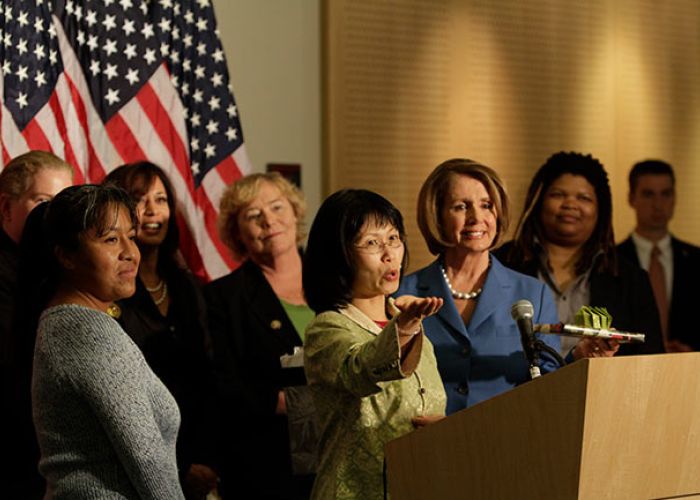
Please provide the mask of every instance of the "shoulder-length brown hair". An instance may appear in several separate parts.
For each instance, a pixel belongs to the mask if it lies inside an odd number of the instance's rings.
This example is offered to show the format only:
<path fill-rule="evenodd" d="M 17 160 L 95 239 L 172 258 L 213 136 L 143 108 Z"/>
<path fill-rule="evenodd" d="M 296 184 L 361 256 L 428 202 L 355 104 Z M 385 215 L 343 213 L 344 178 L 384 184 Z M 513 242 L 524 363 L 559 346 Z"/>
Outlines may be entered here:
<path fill-rule="evenodd" d="M 444 253 L 446 249 L 455 246 L 446 239 L 441 218 L 441 213 L 449 187 L 450 180 L 456 176 L 462 175 L 473 178 L 483 184 L 491 200 L 497 223 L 497 233 L 491 247 L 497 246 L 507 231 L 509 222 L 509 200 L 503 182 L 494 170 L 473 160 L 467 159 L 452 159 L 442 163 L 435 168 L 425 181 L 419 193 L 417 209 L 417 219 L 419 228 L 431 253 L 437 255 Z"/>

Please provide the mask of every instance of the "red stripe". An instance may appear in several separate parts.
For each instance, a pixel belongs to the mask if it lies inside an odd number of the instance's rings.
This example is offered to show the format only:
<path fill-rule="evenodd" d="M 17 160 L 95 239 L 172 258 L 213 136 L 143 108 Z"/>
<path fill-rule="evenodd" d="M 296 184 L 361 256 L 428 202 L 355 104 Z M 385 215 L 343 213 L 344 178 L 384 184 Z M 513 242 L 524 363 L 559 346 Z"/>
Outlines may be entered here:
<path fill-rule="evenodd" d="M 21 133 L 27 142 L 29 150 L 38 150 L 52 152 L 52 148 L 51 145 L 43 131 L 36 121 L 32 119 Z"/>
<path fill-rule="evenodd" d="M 234 159 L 232 155 L 226 158 L 219 163 L 215 168 L 219 174 L 223 181 L 226 186 L 230 185 L 241 177 L 241 171 Z"/>
<path fill-rule="evenodd" d="M 205 227 L 215 247 L 228 267 L 233 268 L 237 267 L 237 263 L 230 254 L 230 251 L 222 242 L 219 237 L 217 225 L 217 220 L 218 214 L 204 189 L 200 188 L 195 191 L 195 201 L 202 211 L 204 216 L 204 221 Z"/>
<path fill-rule="evenodd" d="M 159 98 L 150 82 L 144 85 L 138 93 L 136 97 L 142 108 L 165 147 L 169 152 L 181 176 L 190 190 L 194 184 L 192 172 L 190 167 L 188 151 L 182 141 L 177 130 L 174 126 L 170 115 L 167 110 L 163 107 Z"/>
<path fill-rule="evenodd" d="M 105 124 L 105 128 L 109 137 L 113 145 L 126 164 L 147 159 L 147 155 L 141 148 L 131 130 L 121 116 L 117 113 Z"/>
<path fill-rule="evenodd" d="M 100 182 L 106 173 L 105 167 L 96 155 L 89 132 L 87 112 L 83 98 L 79 90 L 67 73 L 63 72 L 69 89 L 74 107 L 87 144 L 88 152 L 87 178 L 92 182 Z"/>
<path fill-rule="evenodd" d="M 180 234 L 180 238 L 179 247 L 182 254 L 185 258 L 190 271 L 203 283 L 207 283 L 210 279 L 205 267 L 200 253 L 195 241 L 192 236 L 182 214 L 178 212 L 177 217 L 177 221 Z"/>
<path fill-rule="evenodd" d="M 64 153 L 63 157 L 65 161 L 73 166 L 74 174 L 74 182 L 77 184 L 83 184 L 84 180 L 82 172 L 79 167 L 79 163 L 73 149 L 68 137 L 63 110 L 61 109 L 57 94 L 54 89 L 49 99 L 48 103 L 53 112 L 57 129 L 64 144 Z"/>
<path fill-rule="evenodd" d="M 2 159 L 3 165 L 6 165 L 11 159 L 11 158 L 5 146 L 4 142 L 2 142 Z"/>

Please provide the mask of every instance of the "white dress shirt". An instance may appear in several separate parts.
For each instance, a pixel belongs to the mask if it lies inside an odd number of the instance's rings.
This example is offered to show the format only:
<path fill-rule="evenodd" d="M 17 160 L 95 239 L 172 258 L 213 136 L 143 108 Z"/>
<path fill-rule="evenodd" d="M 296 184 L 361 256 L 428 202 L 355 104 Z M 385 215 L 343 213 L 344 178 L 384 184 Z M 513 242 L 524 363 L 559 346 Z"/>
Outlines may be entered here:
<path fill-rule="evenodd" d="M 671 303 L 673 282 L 673 254 L 670 234 L 666 234 L 663 238 L 656 243 L 641 236 L 635 232 L 630 235 L 634 243 L 639 261 L 642 268 L 648 271 L 651 257 L 652 249 L 655 243 L 660 251 L 659 260 L 664 270 L 664 274 L 666 285 L 666 291 L 669 304 Z"/>

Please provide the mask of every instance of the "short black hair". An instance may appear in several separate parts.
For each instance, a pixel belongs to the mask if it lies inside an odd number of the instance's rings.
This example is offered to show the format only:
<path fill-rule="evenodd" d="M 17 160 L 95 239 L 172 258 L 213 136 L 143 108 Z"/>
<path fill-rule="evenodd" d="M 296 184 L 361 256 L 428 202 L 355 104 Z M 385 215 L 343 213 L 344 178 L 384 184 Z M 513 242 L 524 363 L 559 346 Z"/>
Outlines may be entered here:
<path fill-rule="evenodd" d="M 398 231 L 401 239 L 405 242 L 405 230 L 402 216 L 399 210 L 384 197 L 371 191 L 360 189 L 345 189 L 332 194 L 321 205 L 312 224 L 303 261 L 303 286 L 307 303 L 317 314 L 329 310 L 336 310 L 349 304 L 352 299 L 352 286 L 357 271 L 353 256 L 353 246 L 362 227 L 369 221 L 373 221 L 380 225 L 391 225 Z M 405 250 L 401 269 L 405 269 L 409 251 Z"/>
<path fill-rule="evenodd" d="M 550 156 L 536 173 L 529 187 L 526 197 L 524 209 L 516 231 L 514 243 L 509 256 L 509 262 L 517 266 L 534 258 L 535 239 L 545 240 L 540 218 L 544 197 L 549 186 L 562 175 L 567 174 L 584 177 L 594 188 L 597 200 L 598 214 L 595 228 L 588 241 L 584 243 L 582 255 L 576 265 L 576 274 L 582 274 L 591 267 L 598 254 L 602 253 L 600 263 L 601 267 L 614 273 L 616 272 L 616 259 L 614 235 L 612 219 L 612 197 L 607 174 L 601 162 L 590 154 L 562 151 Z"/>
<path fill-rule="evenodd" d="M 103 184 L 112 184 L 127 191 L 135 203 L 149 190 L 156 178 L 160 179 L 165 189 L 170 213 L 166 235 L 158 250 L 158 271 L 166 273 L 180 267 L 176 255 L 179 248 L 179 230 L 177 222 L 177 206 L 175 194 L 172 184 L 164 170 L 153 163 L 146 161 L 142 161 L 134 163 L 123 165 L 111 171 L 103 181 Z"/>
<path fill-rule="evenodd" d="M 644 175 L 668 175 L 671 179 L 673 185 L 675 188 L 675 175 L 672 166 L 665 161 L 653 159 L 649 159 L 643 161 L 637 162 L 630 171 L 628 179 L 629 181 L 629 189 L 630 193 L 634 193 L 639 178 Z"/>

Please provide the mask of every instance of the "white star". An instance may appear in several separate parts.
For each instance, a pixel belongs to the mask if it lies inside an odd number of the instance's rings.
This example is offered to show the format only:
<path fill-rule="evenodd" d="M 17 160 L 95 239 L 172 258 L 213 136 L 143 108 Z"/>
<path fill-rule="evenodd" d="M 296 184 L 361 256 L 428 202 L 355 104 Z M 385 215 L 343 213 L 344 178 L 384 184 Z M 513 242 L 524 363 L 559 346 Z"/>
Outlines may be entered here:
<path fill-rule="evenodd" d="M 120 0 L 120 4 L 125 11 L 132 7 L 133 5 L 131 0 Z"/>
<path fill-rule="evenodd" d="M 220 98 L 216 97 L 217 96 L 212 96 L 208 103 L 210 108 L 213 110 L 218 110 L 220 107 Z"/>
<path fill-rule="evenodd" d="M 51 63 L 52 64 L 56 64 L 58 61 L 58 54 L 56 50 L 49 49 L 49 59 Z"/>
<path fill-rule="evenodd" d="M 101 70 L 100 69 L 100 65 L 99 61 L 93 59 L 91 61 L 89 69 L 93 76 L 95 76 L 99 74 Z"/>
<path fill-rule="evenodd" d="M 34 50 L 34 54 L 37 59 L 43 59 L 45 56 L 45 50 L 43 44 L 37 44 Z"/>
<path fill-rule="evenodd" d="M 66 4 L 65 8 L 68 13 L 72 15 L 74 11 L 74 4 L 72 0 L 69 0 Z"/>
<path fill-rule="evenodd" d="M 193 137 L 191 140 L 190 146 L 192 151 L 198 151 L 199 149 L 199 141 L 197 138 Z"/>
<path fill-rule="evenodd" d="M 34 78 L 37 88 L 39 88 L 46 84 L 45 73 L 41 71 L 38 71 Z"/>
<path fill-rule="evenodd" d="M 146 2 L 141 2 L 139 6 L 139 7 L 144 15 L 147 15 L 148 13 L 148 7 Z"/>
<path fill-rule="evenodd" d="M 11 46 L 12 44 L 12 40 L 11 33 L 4 33 L 3 38 L 3 42 L 5 46 Z"/>
<path fill-rule="evenodd" d="M 194 113 L 191 118 L 191 120 L 190 120 L 193 127 L 198 127 L 201 123 L 201 117 L 198 113 Z"/>
<path fill-rule="evenodd" d="M 203 43 L 199 43 L 196 49 L 198 54 L 201 55 L 205 55 L 206 53 L 206 45 Z"/>
<path fill-rule="evenodd" d="M 10 5 L 6 5 L 4 10 L 5 20 L 7 22 L 13 19 L 12 11 L 12 7 Z"/>
<path fill-rule="evenodd" d="M 223 77 L 222 75 L 218 73 L 214 73 L 214 74 L 211 79 L 212 83 L 213 86 L 216 87 L 221 86 L 223 82 Z"/>
<path fill-rule="evenodd" d="M 192 11 L 191 10 L 187 10 L 184 16 L 183 16 L 185 20 L 188 24 L 192 24 L 194 21 L 194 16 Z"/>
<path fill-rule="evenodd" d="M 185 82 L 181 87 L 180 90 L 181 94 L 187 96 L 185 95 L 189 95 L 189 83 Z"/>
<path fill-rule="evenodd" d="M 74 13 L 77 20 L 79 21 L 82 19 L 83 15 L 82 10 L 82 6 L 78 5 L 79 6 L 76 6 Z"/>
<path fill-rule="evenodd" d="M 96 13 L 94 10 L 88 10 L 86 17 L 85 15 L 85 20 L 87 24 L 91 27 L 97 22 Z"/>
<path fill-rule="evenodd" d="M 230 127 L 226 130 L 225 134 L 227 138 L 231 141 L 233 141 L 237 139 L 237 130 L 231 127 Z"/>
<path fill-rule="evenodd" d="M 118 76 L 117 70 L 117 66 L 118 65 L 114 64 L 107 63 L 107 67 L 104 71 L 104 73 L 107 77 L 109 81 L 117 76 Z"/>
<path fill-rule="evenodd" d="M 195 77 L 199 79 L 205 77 L 205 69 L 203 66 L 199 65 L 198 64 L 194 71 Z"/>
<path fill-rule="evenodd" d="M 169 44 L 163 42 L 160 46 L 160 52 L 162 57 L 163 57 L 167 56 L 168 52 L 169 52 L 170 48 Z"/>
<path fill-rule="evenodd" d="M 179 16 L 181 11 L 181 5 L 178 3 L 174 5 L 173 10 L 175 16 Z"/>
<path fill-rule="evenodd" d="M 85 44 L 85 35 L 84 31 L 79 29 L 78 32 L 76 39 L 80 46 Z"/>
<path fill-rule="evenodd" d="M 173 74 L 170 78 L 172 83 L 174 87 L 178 87 L 178 79 L 177 75 Z"/>
<path fill-rule="evenodd" d="M 18 78 L 20 82 L 28 78 L 28 67 L 26 66 L 20 65 L 16 73 Z"/>
<path fill-rule="evenodd" d="M 27 40 L 25 39 L 20 39 L 20 40 L 17 46 L 17 50 L 19 53 L 21 55 L 27 52 Z"/>
<path fill-rule="evenodd" d="M 201 18 L 201 16 L 197 21 L 196 26 L 199 31 L 205 31 L 207 28 L 207 21 L 205 18 Z"/>
<path fill-rule="evenodd" d="M 138 69 L 129 69 L 126 74 L 125 79 L 127 79 L 131 85 L 133 85 L 139 81 L 138 73 Z"/>
<path fill-rule="evenodd" d="M 211 135 L 216 134 L 218 131 L 218 123 L 214 120 L 209 120 L 206 126 L 207 132 Z"/>
<path fill-rule="evenodd" d="M 158 24 L 158 25 L 163 33 L 164 32 L 170 31 L 171 27 L 170 24 L 170 20 L 169 20 L 165 18 L 161 18 L 161 20 Z"/>
<path fill-rule="evenodd" d="M 144 23 L 144 26 L 141 32 L 145 39 L 147 40 L 152 36 L 154 36 L 154 33 L 153 24 L 149 23 Z"/>
<path fill-rule="evenodd" d="M 179 62 L 180 58 L 180 52 L 173 48 L 173 49 L 170 53 L 170 61 L 175 64 L 177 64 Z"/>
<path fill-rule="evenodd" d="M 4 60 L 2 66 L 2 73 L 5 75 L 10 75 L 11 73 L 11 64 L 9 60 Z"/>
<path fill-rule="evenodd" d="M 191 72 L 191 60 L 187 58 L 183 60 L 183 71 L 189 72 L 190 70 Z"/>
<path fill-rule="evenodd" d="M 205 156 L 208 158 L 215 156 L 216 152 L 215 154 L 216 149 L 214 145 L 208 142 L 205 148 Z"/>
<path fill-rule="evenodd" d="M 27 95 L 25 93 L 19 92 L 16 102 L 20 109 L 22 109 L 28 105 L 27 99 Z"/>
<path fill-rule="evenodd" d="M 148 64 L 152 64 L 154 63 L 156 59 L 155 50 L 149 48 L 149 49 L 146 50 L 144 57 Z"/>
<path fill-rule="evenodd" d="M 107 39 L 104 46 L 103 50 L 107 53 L 108 57 L 117 52 L 116 44 L 116 40 Z"/>
<path fill-rule="evenodd" d="M 114 3 L 114 0 L 104 0 L 105 6 L 109 6 Z"/>
<path fill-rule="evenodd" d="M 35 21 L 34 25 L 34 29 L 37 33 L 42 32 L 43 32 L 45 28 L 41 19 L 37 18 Z"/>
<path fill-rule="evenodd" d="M 178 40 L 180 37 L 179 29 L 176 25 L 172 30 L 171 35 L 174 40 Z"/>
<path fill-rule="evenodd" d="M 192 162 L 191 167 L 191 169 L 194 175 L 198 175 L 200 172 L 199 167 L 199 163 L 197 162 Z"/>
<path fill-rule="evenodd" d="M 116 89 L 108 89 L 108 91 L 105 97 L 105 101 L 106 99 L 110 105 L 112 105 L 120 101 L 120 99 L 118 95 L 120 90 Z"/>
<path fill-rule="evenodd" d="M 29 24 L 28 17 L 28 12 L 20 12 L 20 13 L 17 19 L 18 23 L 23 27 L 28 25 Z"/>
<path fill-rule="evenodd" d="M 197 2 L 202 10 L 203 9 L 204 9 L 210 5 L 210 4 L 209 0 L 197 0 Z"/>
<path fill-rule="evenodd" d="M 192 43 L 192 35 L 188 33 L 183 38 L 183 43 L 186 48 L 187 48 L 191 47 Z"/>
<path fill-rule="evenodd" d="M 98 39 L 96 35 L 90 34 L 88 38 L 87 45 L 90 49 L 92 51 L 96 50 L 98 46 Z"/>
<path fill-rule="evenodd" d="M 116 27 L 115 16 L 113 15 L 106 15 L 103 22 L 103 25 L 106 31 L 108 31 L 115 28 Z"/>
<path fill-rule="evenodd" d="M 221 48 L 217 48 L 215 52 L 212 55 L 213 59 L 217 62 L 222 62 L 224 59 L 224 54 Z"/>
<path fill-rule="evenodd" d="M 50 38 L 52 38 L 52 39 L 56 37 L 56 32 L 55 28 L 53 24 L 49 24 L 48 33 L 49 31 Z"/>
<path fill-rule="evenodd" d="M 232 104 L 227 107 L 227 113 L 229 117 L 236 117 L 237 115 L 237 110 L 235 105 Z"/>
<path fill-rule="evenodd" d="M 134 21 L 132 20 L 125 20 L 122 29 L 127 36 L 128 36 L 135 32 L 136 31 L 134 27 Z"/>
<path fill-rule="evenodd" d="M 201 103 L 203 100 L 203 94 L 201 90 L 200 89 L 196 89 L 193 95 L 193 100 L 198 103 Z"/>
<path fill-rule="evenodd" d="M 127 43 L 125 48 L 124 50 L 124 54 L 127 58 L 127 60 L 131 60 L 132 58 L 136 56 L 136 45 Z"/>
<path fill-rule="evenodd" d="M 172 0 L 160 0 L 160 5 L 165 9 L 171 8 L 173 7 L 172 2 Z"/>

